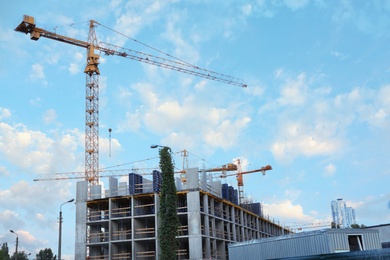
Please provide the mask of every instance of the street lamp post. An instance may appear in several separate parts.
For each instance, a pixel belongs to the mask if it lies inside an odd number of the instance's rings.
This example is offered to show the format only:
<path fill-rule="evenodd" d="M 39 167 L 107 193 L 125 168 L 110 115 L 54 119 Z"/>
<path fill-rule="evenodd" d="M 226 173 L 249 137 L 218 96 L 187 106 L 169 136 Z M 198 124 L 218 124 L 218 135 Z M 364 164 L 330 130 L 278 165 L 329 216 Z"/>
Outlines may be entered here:
<path fill-rule="evenodd" d="M 18 239 L 18 235 L 15 231 L 11 230 L 10 231 L 10 232 L 15 234 L 16 236 L 16 243 L 15 256 L 15 260 L 17 260 L 18 248 L 18 241 L 19 243 Z"/>
<path fill-rule="evenodd" d="M 167 148 L 171 153 L 171 148 L 167 146 L 165 146 L 153 144 L 153 145 L 150 146 L 150 148 L 154 149 L 159 147 L 162 148 Z"/>
<path fill-rule="evenodd" d="M 67 203 L 70 203 L 74 201 L 74 199 L 72 199 L 70 200 L 65 202 L 60 205 L 59 220 L 59 233 L 58 250 L 58 260 L 61 260 L 61 251 L 62 229 L 62 206 Z"/>

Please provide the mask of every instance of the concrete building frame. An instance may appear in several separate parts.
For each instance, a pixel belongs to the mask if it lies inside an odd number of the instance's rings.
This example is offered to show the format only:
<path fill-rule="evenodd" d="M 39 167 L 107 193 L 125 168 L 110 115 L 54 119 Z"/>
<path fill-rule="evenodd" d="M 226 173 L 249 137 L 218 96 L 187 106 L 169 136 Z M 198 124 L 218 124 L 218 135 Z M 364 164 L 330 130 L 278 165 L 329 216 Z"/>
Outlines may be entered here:
<path fill-rule="evenodd" d="M 135 259 L 158 259 L 159 255 L 158 236 L 158 222 L 159 194 L 144 188 L 151 183 L 144 182 L 142 192 L 135 194 L 128 194 L 129 188 L 120 190 L 125 184 L 118 184 L 117 179 L 110 177 L 110 189 L 105 192 L 103 197 L 100 185 L 89 187 L 87 181 L 78 182 L 76 200 L 76 242 L 75 259 L 87 259 L 91 260 L 104 259 L 114 260 Z M 221 198 L 218 193 L 204 187 L 219 188 L 221 184 L 206 181 L 203 175 L 203 183 L 199 181 L 199 174 L 198 169 L 188 169 L 187 180 L 185 187 L 178 190 L 178 213 L 180 224 L 177 235 L 180 244 L 176 259 L 202 259 L 207 258 L 228 259 L 228 244 L 233 243 L 282 235 L 290 232 L 279 225 Z"/>

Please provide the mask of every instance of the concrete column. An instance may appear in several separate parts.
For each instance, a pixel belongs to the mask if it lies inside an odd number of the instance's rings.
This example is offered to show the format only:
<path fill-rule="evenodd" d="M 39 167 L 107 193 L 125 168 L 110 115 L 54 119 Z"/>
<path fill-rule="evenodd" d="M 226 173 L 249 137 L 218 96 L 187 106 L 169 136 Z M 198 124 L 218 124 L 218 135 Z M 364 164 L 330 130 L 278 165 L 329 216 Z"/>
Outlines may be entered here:
<path fill-rule="evenodd" d="M 204 251 L 205 249 L 205 257 L 206 259 L 211 257 L 210 240 L 210 234 L 209 229 L 210 231 L 209 222 L 209 199 L 207 194 L 204 194 L 203 197 L 204 219 L 204 233 L 206 236 L 206 241 Z"/>
<path fill-rule="evenodd" d="M 131 252 L 132 258 L 133 260 L 136 259 L 135 256 L 135 241 L 134 243 L 135 235 L 135 223 L 134 219 L 135 213 L 135 208 L 134 206 L 135 202 L 134 195 L 132 195 L 131 198 L 131 242 Z"/>
<path fill-rule="evenodd" d="M 192 191 L 187 193 L 187 199 L 188 215 L 187 213 L 188 220 L 189 250 L 190 248 L 189 257 L 191 259 L 203 259 L 202 244 L 201 225 L 200 202 L 200 195 L 199 191 Z"/>
<path fill-rule="evenodd" d="M 87 206 L 86 201 L 87 203 L 88 185 L 88 181 L 77 181 L 76 196 L 76 226 L 75 231 L 76 235 L 75 240 L 75 259 L 86 259 L 86 239 L 87 223 L 86 225 L 87 219 L 86 220 L 87 212 Z"/>
<path fill-rule="evenodd" d="M 237 237 L 236 228 L 235 229 L 236 225 L 235 212 L 235 208 L 232 206 L 230 206 L 231 214 L 231 216 L 233 224 L 233 231 L 232 229 L 233 235 L 233 241 L 238 241 Z"/>
<path fill-rule="evenodd" d="M 110 197 L 108 201 L 109 205 L 109 210 L 108 214 L 109 214 L 108 233 L 108 237 L 109 245 L 108 250 L 109 260 L 113 259 L 112 258 L 113 253 L 112 244 L 112 234 L 113 230 L 112 223 L 112 211 L 113 207 L 112 203 L 113 203 L 111 198 Z"/>
<path fill-rule="evenodd" d="M 158 259 L 160 254 L 160 249 L 158 239 L 159 232 L 158 234 L 159 226 L 159 221 L 158 214 L 160 206 L 160 198 L 158 193 L 155 193 L 154 195 L 155 213 L 155 226 L 156 242 L 155 246 L 156 250 L 156 259 Z"/>
<path fill-rule="evenodd" d="M 244 220 L 245 222 L 244 217 L 244 213 L 241 209 L 240 213 L 240 217 L 241 229 L 241 237 L 240 241 L 245 241 L 245 234 L 244 223 L 245 225 Z"/>

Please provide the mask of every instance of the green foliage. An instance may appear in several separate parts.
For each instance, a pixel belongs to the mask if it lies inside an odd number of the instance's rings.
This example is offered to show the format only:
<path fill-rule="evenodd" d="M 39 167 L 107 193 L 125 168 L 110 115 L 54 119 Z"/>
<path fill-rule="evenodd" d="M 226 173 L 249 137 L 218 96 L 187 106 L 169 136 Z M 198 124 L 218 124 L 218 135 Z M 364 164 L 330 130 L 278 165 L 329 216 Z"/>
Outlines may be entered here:
<path fill-rule="evenodd" d="M 338 230 L 340 227 L 340 226 L 338 223 L 337 226 L 335 222 L 331 222 L 331 228 L 333 229 L 337 228 Z"/>
<path fill-rule="evenodd" d="M 14 253 L 10 259 L 13 260 L 28 260 L 28 255 L 23 251 L 18 251 L 16 255 L 16 252 Z"/>
<path fill-rule="evenodd" d="M 160 259 L 165 260 L 173 260 L 177 258 L 176 254 L 178 247 L 178 241 L 176 238 L 179 221 L 177 213 L 177 194 L 174 177 L 174 166 L 170 152 L 170 148 L 164 147 L 159 151 L 160 159 L 160 168 L 162 171 L 162 187 L 160 197 L 159 218 L 158 235 L 158 239 L 161 251 L 160 255 Z"/>
<path fill-rule="evenodd" d="M 0 251 L 0 260 L 8 260 L 10 259 L 8 246 L 7 243 L 3 243 Z"/>
<path fill-rule="evenodd" d="M 57 256 L 53 254 L 52 250 L 49 248 L 45 248 L 44 250 L 40 250 L 38 254 L 36 254 L 36 260 L 56 260 L 57 258 Z"/>
<path fill-rule="evenodd" d="M 360 228 L 364 228 L 367 227 L 363 224 L 359 225 L 360 224 L 353 224 L 352 223 L 351 228 L 355 229 Z"/>

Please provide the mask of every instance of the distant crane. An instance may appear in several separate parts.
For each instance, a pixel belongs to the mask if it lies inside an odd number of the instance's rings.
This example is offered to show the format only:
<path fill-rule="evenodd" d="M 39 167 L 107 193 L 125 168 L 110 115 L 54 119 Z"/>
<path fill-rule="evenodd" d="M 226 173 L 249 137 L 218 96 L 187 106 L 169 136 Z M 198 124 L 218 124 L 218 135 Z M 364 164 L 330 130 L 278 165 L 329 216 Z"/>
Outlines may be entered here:
<path fill-rule="evenodd" d="M 65 36 L 37 27 L 33 16 L 24 15 L 23 20 L 15 29 L 15 31 L 30 34 L 30 39 L 36 41 L 41 37 L 43 37 L 84 48 L 87 50 L 87 63 L 84 72 L 86 75 L 86 110 L 85 116 L 86 120 L 85 125 L 85 179 L 88 180 L 90 185 L 97 185 L 99 181 L 99 120 L 98 116 L 99 112 L 99 78 L 100 72 L 98 66 L 100 56 L 94 52 L 99 51 L 107 55 L 114 55 L 142 62 L 196 76 L 229 84 L 244 87 L 248 86 L 242 80 L 226 75 L 201 68 L 179 60 L 172 60 L 129 49 L 124 48 L 107 43 L 98 43 L 95 31 L 95 27 L 98 25 L 104 26 L 93 20 L 90 21 L 88 37 L 88 41 L 83 41 Z"/>
<path fill-rule="evenodd" d="M 269 165 L 264 166 L 259 169 L 252 170 L 243 172 L 241 169 L 241 162 L 239 158 L 237 161 L 236 170 L 237 168 L 237 173 L 233 174 L 224 174 L 220 175 L 221 178 L 225 178 L 229 176 L 236 176 L 238 189 L 239 197 L 239 205 L 241 205 L 244 201 L 244 192 L 243 188 L 244 184 L 243 179 L 243 175 L 246 174 L 258 172 L 262 172 L 263 175 L 265 175 L 266 171 L 271 170 L 272 170 L 272 167 Z"/>
<path fill-rule="evenodd" d="M 288 229 L 294 231 L 294 230 L 298 231 L 302 231 L 304 229 L 312 229 L 316 228 L 325 227 L 331 228 L 331 222 L 312 222 L 314 223 L 309 223 L 299 224 L 285 227 Z"/>
<path fill-rule="evenodd" d="M 148 158 L 141 160 L 136 161 L 127 163 L 122 165 L 118 165 L 97 170 L 100 178 L 115 177 L 119 177 L 128 176 L 131 172 L 140 175 L 152 175 L 155 170 L 160 171 L 159 167 L 141 168 L 117 169 L 111 169 L 114 167 L 121 167 L 124 165 L 133 164 L 145 161 L 149 161 L 153 159 L 157 159 L 159 157 L 155 157 L 151 158 Z M 49 174 L 41 174 L 32 180 L 34 181 L 51 181 L 66 180 L 81 179 L 85 179 L 85 173 L 81 171 L 76 171 L 72 172 L 68 172 Z M 175 153 L 176 154 L 180 153 L 183 158 L 183 169 L 177 169 L 174 174 L 180 174 L 180 177 L 186 173 L 184 166 L 185 164 L 188 168 L 187 156 L 188 158 L 188 150 L 183 150 Z M 185 183 L 185 181 L 182 182 Z"/>

